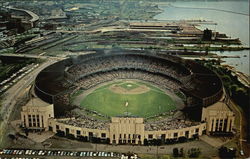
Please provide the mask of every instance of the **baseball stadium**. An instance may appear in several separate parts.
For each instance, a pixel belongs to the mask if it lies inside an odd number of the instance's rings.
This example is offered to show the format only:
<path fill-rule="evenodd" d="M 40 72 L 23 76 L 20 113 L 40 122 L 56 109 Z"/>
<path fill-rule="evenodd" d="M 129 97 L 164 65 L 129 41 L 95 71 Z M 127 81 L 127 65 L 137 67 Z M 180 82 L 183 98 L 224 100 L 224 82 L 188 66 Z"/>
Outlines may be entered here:
<path fill-rule="evenodd" d="M 164 143 L 174 140 L 177 141 L 184 138 L 189 139 L 196 138 L 202 134 L 223 133 L 232 133 L 234 122 L 234 115 L 225 102 L 226 98 L 220 78 L 215 73 L 193 61 L 189 60 L 185 60 L 179 57 L 160 53 L 150 53 L 145 51 L 109 50 L 104 50 L 96 53 L 77 56 L 73 56 L 65 60 L 52 64 L 40 72 L 36 78 L 34 86 L 34 97 L 33 104 L 29 103 L 22 108 L 21 117 L 23 122 L 23 126 L 32 130 L 41 130 L 52 131 L 59 135 L 87 141 L 97 140 L 104 143 L 123 144 L 142 144 L 159 140 Z M 39 101 L 38 104 L 34 106 L 34 100 Z M 36 113 L 31 113 L 31 109 L 36 109 Z"/>

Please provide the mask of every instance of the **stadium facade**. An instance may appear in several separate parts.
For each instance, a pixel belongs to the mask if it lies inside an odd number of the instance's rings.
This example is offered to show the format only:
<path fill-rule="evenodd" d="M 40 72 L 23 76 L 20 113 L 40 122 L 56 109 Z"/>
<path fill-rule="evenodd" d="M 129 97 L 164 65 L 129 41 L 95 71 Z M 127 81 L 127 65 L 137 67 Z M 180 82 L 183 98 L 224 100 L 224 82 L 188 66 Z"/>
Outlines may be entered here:
<path fill-rule="evenodd" d="M 105 52 L 74 57 L 61 61 L 50 66 L 41 71 L 37 77 L 34 86 L 35 97 L 25 106 L 22 108 L 21 115 L 22 123 L 23 127 L 33 130 L 40 130 L 51 131 L 62 134 L 66 136 L 72 135 L 76 138 L 80 138 L 84 137 L 88 140 L 95 138 L 117 144 L 144 144 L 144 142 L 159 139 L 164 142 L 169 139 L 177 140 L 183 137 L 189 139 L 206 134 L 227 134 L 233 132 L 235 116 L 226 101 L 228 100 L 226 95 L 223 91 L 222 83 L 219 77 L 213 72 L 191 60 L 185 60 L 176 56 L 154 53 L 118 51 L 109 51 Z M 112 116 L 106 121 L 102 121 L 82 114 L 82 117 L 71 115 L 66 115 L 75 108 L 70 101 L 70 95 L 80 89 L 87 90 L 103 83 L 118 79 L 134 79 L 148 82 L 175 93 L 180 93 L 184 95 L 183 100 L 185 107 L 172 113 L 172 117 L 167 117 L 156 122 L 149 121 L 141 117 L 127 116 Z M 178 117 L 180 113 L 185 115 Z"/>

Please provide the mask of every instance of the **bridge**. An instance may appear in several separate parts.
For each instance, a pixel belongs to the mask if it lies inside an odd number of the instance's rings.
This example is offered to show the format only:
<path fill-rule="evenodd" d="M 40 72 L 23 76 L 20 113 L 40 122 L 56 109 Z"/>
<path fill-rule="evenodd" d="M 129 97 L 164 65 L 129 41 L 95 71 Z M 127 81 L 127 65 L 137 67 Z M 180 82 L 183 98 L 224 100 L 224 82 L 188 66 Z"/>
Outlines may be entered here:
<path fill-rule="evenodd" d="M 35 22 L 39 20 L 39 16 L 33 12 L 32 12 L 28 10 L 16 8 L 11 7 L 7 7 L 7 9 L 14 10 L 15 11 L 24 12 L 30 16 L 32 18 L 28 21 L 32 22 Z"/>
<path fill-rule="evenodd" d="M 66 57 L 57 57 L 49 56 L 39 55 L 25 54 L 0 54 L 0 58 L 4 57 L 8 58 L 9 57 L 24 58 L 28 58 L 43 59 L 49 59 L 58 61 L 68 58 Z"/>

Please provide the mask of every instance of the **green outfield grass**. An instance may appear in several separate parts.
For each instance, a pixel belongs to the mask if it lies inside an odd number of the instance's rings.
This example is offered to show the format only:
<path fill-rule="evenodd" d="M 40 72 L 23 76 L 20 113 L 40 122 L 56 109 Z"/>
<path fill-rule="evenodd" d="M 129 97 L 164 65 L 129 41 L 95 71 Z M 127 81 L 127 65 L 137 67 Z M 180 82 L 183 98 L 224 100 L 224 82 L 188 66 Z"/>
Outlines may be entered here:
<path fill-rule="evenodd" d="M 126 82 L 121 82 L 109 84 L 103 86 L 95 90 L 89 94 L 83 99 L 80 100 L 80 105 L 86 108 L 100 113 L 105 115 L 112 116 L 127 115 L 126 111 L 130 115 L 143 117 L 147 117 L 151 116 L 172 110 L 176 109 L 175 103 L 166 93 L 161 90 L 151 85 L 140 82 L 134 82 L 130 83 L 125 81 Z M 129 90 L 136 88 L 143 84 L 150 88 L 150 91 L 140 94 L 121 94 L 112 92 L 109 87 L 114 84 L 118 85 Z M 128 102 L 128 106 L 126 108 L 126 102 Z"/>

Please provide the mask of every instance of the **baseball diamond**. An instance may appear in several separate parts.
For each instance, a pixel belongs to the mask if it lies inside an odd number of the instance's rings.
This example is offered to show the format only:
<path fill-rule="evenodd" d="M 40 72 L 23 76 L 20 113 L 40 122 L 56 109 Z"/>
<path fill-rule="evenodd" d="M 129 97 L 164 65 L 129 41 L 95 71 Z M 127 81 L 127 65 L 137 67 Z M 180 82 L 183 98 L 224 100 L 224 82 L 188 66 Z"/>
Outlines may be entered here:
<path fill-rule="evenodd" d="M 123 80 L 125 81 L 116 82 L 102 86 L 96 89 L 88 94 L 84 96 L 81 94 L 75 97 L 74 103 L 91 110 L 110 116 L 115 116 L 120 115 L 118 116 L 127 115 L 134 116 L 147 117 L 155 115 L 172 110 L 175 110 L 176 104 L 174 100 L 165 92 L 156 87 L 152 85 L 136 81 L 129 81 Z M 124 105 L 127 101 L 127 106 Z"/>

